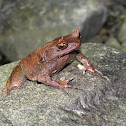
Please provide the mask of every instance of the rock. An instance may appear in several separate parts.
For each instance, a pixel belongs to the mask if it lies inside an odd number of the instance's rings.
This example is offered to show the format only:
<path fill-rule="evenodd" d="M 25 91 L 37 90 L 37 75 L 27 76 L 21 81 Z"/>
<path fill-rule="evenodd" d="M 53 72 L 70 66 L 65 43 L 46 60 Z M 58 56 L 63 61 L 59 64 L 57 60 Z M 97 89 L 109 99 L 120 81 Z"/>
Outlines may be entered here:
<path fill-rule="evenodd" d="M 0 110 L 0 125 L 3 126 L 12 126 L 12 125 L 11 121 L 6 118 L 1 112 Z"/>
<path fill-rule="evenodd" d="M 3 0 L 0 0 L 0 9 L 3 1 Z"/>
<path fill-rule="evenodd" d="M 7 57 L 3 54 L 2 54 L 1 50 L 0 52 L 0 65 L 3 65 L 9 63 L 11 62 L 6 58 Z"/>
<path fill-rule="evenodd" d="M 126 5 L 126 1 L 124 0 L 112 0 L 112 1 L 123 4 L 124 5 Z"/>
<path fill-rule="evenodd" d="M 126 125 L 126 84 L 126 53 L 114 48 L 108 47 L 101 44 L 88 44 L 82 44 L 81 49 L 80 47 L 81 52 L 87 56 L 95 67 L 103 73 L 104 77 L 103 77 L 97 73 L 97 79 L 93 77 L 95 76 L 88 70 L 84 76 L 83 72 L 78 70 L 77 65 L 78 63 L 75 59 L 60 72 L 53 77 L 55 79 L 63 78 L 68 79 L 72 77 L 74 79 L 68 84 L 80 87 L 80 90 L 74 89 L 68 89 L 70 96 L 66 95 L 68 94 L 63 91 L 43 84 L 37 84 L 37 82 L 28 81 L 17 91 L 19 92 L 11 91 L 11 95 L 7 97 L 6 94 L 2 94 L 0 91 L 0 109 L 1 115 L 0 121 L 3 124 L 9 124 L 21 126 L 24 125 L 55 125 L 66 126 L 70 125 L 74 126 L 95 125 Z M 0 67 L 0 78 L 1 82 L 0 89 L 1 91 L 3 89 L 10 74 L 12 69 L 18 62 L 9 64 Z M 3 118 L 5 118 L 3 122 Z"/>
<path fill-rule="evenodd" d="M 48 42 L 60 36 L 63 36 L 71 33 L 71 31 L 77 29 L 79 26 L 81 29 L 81 36 L 82 42 L 86 40 L 97 33 L 100 29 L 105 21 L 106 17 L 106 8 L 104 4 L 104 0 L 103 1 L 97 0 L 89 0 L 83 1 L 85 0 L 76 1 L 70 0 L 72 1 L 63 0 L 57 1 L 48 0 L 44 1 L 40 0 L 35 1 L 33 0 L 23 0 L 19 2 L 19 0 L 12 1 L 8 0 L 3 0 L 1 4 L 0 15 L 0 33 L 1 31 L 0 38 L 0 49 L 4 55 L 6 55 L 9 60 L 10 58 L 10 61 L 15 61 L 22 58 L 27 55 L 31 52 Z"/>
<path fill-rule="evenodd" d="M 126 20 L 125 20 L 122 25 L 119 32 L 118 37 L 119 42 L 120 40 L 121 45 L 120 49 L 124 51 L 125 53 L 126 51 Z"/>
<path fill-rule="evenodd" d="M 110 46 L 120 49 L 120 45 L 116 38 L 112 37 L 110 37 L 106 42 L 105 44 L 109 46 Z"/>
<path fill-rule="evenodd" d="M 126 46 L 121 46 L 120 49 L 124 51 L 125 53 L 126 51 Z"/>
<path fill-rule="evenodd" d="M 119 40 L 122 44 L 122 46 L 126 47 L 126 19 L 123 23 L 121 28 L 120 29 L 118 37 Z"/>

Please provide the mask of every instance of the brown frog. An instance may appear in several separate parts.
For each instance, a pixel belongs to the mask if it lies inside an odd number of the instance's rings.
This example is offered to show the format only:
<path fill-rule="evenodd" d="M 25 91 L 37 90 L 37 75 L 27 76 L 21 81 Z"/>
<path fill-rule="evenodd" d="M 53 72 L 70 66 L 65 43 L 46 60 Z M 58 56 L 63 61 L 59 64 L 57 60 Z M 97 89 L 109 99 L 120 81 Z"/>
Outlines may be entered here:
<path fill-rule="evenodd" d="M 58 80 L 52 80 L 50 76 L 61 70 L 72 58 L 76 56 L 76 57 L 82 64 L 85 69 L 85 71 L 88 70 L 92 71 L 94 73 L 95 77 L 96 75 L 95 71 L 99 72 L 101 75 L 102 73 L 92 66 L 92 65 L 88 59 L 82 54 L 75 51 L 77 49 L 81 46 L 81 43 L 79 39 L 79 29 L 77 30 L 72 32 L 72 34 L 62 37 L 57 38 L 54 40 L 39 48 L 31 53 L 20 61 L 18 65 L 14 68 L 7 82 L 5 87 L 2 92 L 5 92 L 3 91 L 7 90 L 7 96 L 9 96 L 10 91 L 13 89 L 17 89 L 28 79 L 33 81 L 37 81 L 57 88 L 65 90 L 67 88 L 77 88 L 78 90 L 78 87 L 71 86 L 67 84 L 70 80 L 67 80 L 63 81 L 62 79 Z"/>

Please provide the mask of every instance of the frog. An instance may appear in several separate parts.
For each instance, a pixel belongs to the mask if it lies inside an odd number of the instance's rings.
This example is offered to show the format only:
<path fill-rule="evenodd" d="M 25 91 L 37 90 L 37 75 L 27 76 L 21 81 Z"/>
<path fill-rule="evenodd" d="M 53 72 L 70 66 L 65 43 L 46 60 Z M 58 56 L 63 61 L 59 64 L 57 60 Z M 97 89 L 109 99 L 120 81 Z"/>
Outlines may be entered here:
<path fill-rule="evenodd" d="M 94 73 L 95 78 L 96 76 L 96 72 L 99 72 L 102 76 L 102 73 L 94 67 L 93 66 L 86 56 L 84 56 L 81 52 L 77 51 L 76 50 L 81 46 L 80 33 L 80 28 L 76 29 L 78 30 L 72 30 L 74 31 L 70 34 L 62 37 L 59 37 L 53 40 L 41 47 L 37 49 L 28 55 L 19 62 L 17 66 L 15 66 L 3 90 L 1 91 L 4 92 L 7 90 L 7 96 L 9 96 L 11 90 L 16 90 L 26 82 L 26 80 L 37 81 L 37 82 L 46 84 L 46 85 L 54 87 L 59 89 L 66 90 L 66 88 L 70 88 L 79 89 L 79 87 L 69 85 L 68 82 L 72 80 L 71 79 L 67 80 L 63 80 L 62 77 L 60 80 L 56 80 L 52 79 L 52 75 L 56 74 L 58 72 L 63 69 L 64 66 L 71 60 L 75 57 L 80 61 L 85 71 L 89 70 Z"/>

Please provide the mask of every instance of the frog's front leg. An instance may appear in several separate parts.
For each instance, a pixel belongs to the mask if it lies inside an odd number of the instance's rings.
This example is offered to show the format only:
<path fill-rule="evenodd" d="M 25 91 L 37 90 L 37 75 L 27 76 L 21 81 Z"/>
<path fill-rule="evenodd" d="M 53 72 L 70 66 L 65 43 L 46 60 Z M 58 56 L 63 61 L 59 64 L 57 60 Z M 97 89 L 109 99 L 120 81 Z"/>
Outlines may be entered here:
<path fill-rule="evenodd" d="M 45 75 L 43 76 L 39 76 L 38 78 L 38 82 L 41 82 L 46 84 L 47 85 L 57 88 L 64 90 L 67 94 L 69 94 L 66 90 L 66 88 L 70 88 L 79 89 L 79 87 L 72 86 L 67 84 L 70 80 L 71 82 L 71 79 L 67 80 L 61 80 L 63 79 L 57 80 L 53 80 L 49 75 Z"/>
<path fill-rule="evenodd" d="M 76 56 L 76 58 L 84 65 L 80 66 L 82 65 L 78 66 L 81 70 L 81 66 L 83 70 L 84 68 L 85 72 L 88 70 L 94 73 L 95 77 L 97 77 L 96 74 L 96 72 L 100 73 L 103 77 L 103 74 L 98 70 L 94 67 L 93 66 L 89 60 L 88 61 L 87 57 L 85 57 L 82 53 L 78 53 Z"/>

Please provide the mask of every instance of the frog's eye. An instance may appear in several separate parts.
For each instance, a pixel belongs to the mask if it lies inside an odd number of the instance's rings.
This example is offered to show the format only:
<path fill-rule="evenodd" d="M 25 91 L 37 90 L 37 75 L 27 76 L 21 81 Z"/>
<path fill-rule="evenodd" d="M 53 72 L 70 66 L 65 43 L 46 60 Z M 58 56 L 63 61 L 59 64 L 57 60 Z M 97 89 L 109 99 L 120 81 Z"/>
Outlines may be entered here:
<path fill-rule="evenodd" d="M 62 50 L 66 49 L 68 46 L 66 43 L 60 43 L 56 45 L 58 46 L 57 47 Z"/>

